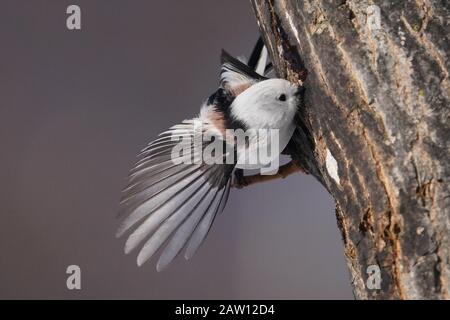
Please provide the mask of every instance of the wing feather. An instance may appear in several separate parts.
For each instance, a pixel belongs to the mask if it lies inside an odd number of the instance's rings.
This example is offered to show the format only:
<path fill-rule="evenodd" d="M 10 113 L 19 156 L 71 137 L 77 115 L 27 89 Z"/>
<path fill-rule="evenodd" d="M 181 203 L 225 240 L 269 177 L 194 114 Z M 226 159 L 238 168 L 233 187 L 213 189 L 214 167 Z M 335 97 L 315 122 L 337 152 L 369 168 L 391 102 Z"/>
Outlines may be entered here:
<path fill-rule="evenodd" d="M 167 267 L 170 263 L 179 253 L 185 245 L 202 217 L 213 207 L 215 202 L 218 197 L 219 189 L 216 189 L 213 195 L 210 192 L 208 195 L 213 197 L 209 203 L 207 208 L 203 211 L 198 210 L 190 215 L 186 220 L 178 229 L 170 241 L 167 245 L 160 257 L 157 264 L 157 270 L 160 271 Z"/>
<path fill-rule="evenodd" d="M 211 164 L 186 162 L 203 151 L 195 149 L 194 142 L 196 137 L 205 132 L 200 132 L 195 126 L 195 121 L 188 120 L 165 131 L 155 140 L 147 145 L 140 153 L 140 158 L 130 172 L 127 185 L 123 191 L 119 213 L 123 218 L 117 232 L 118 238 L 132 229 L 125 244 L 125 252 L 128 253 L 144 242 L 137 259 L 138 266 L 142 264 L 152 256 L 164 243 L 168 243 L 159 260 L 157 269 L 161 270 L 172 261 L 191 238 L 191 234 L 199 233 L 194 239 L 201 238 L 201 242 L 208 232 L 198 231 L 200 225 L 204 225 L 200 229 L 209 228 L 224 199 L 224 195 L 229 191 L 230 179 L 234 166 L 229 164 Z M 185 144 L 180 154 L 174 155 L 174 146 L 179 146 L 180 141 Z M 208 144 L 201 145 L 202 149 Z M 194 244 L 197 249 L 199 244 Z"/>
<path fill-rule="evenodd" d="M 139 254 L 137 260 L 139 266 L 152 256 L 156 251 L 167 239 L 172 233 L 193 211 L 197 210 L 212 189 L 212 186 L 207 184 L 201 184 L 188 198 L 184 200 L 182 204 L 178 206 L 174 213 L 170 217 L 166 219 L 145 244 Z"/>
<path fill-rule="evenodd" d="M 221 208 L 223 208 L 223 204 L 224 198 L 226 201 L 228 191 L 230 187 L 230 183 L 229 181 L 225 187 L 225 192 L 222 192 L 221 196 L 216 208 L 213 210 L 209 210 L 202 218 L 200 222 L 196 227 L 191 236 L 187 245 L 185 254 L 185 258 L 188 259 L 192 258 L 192 257 L 198 249 L 207 235 L 213 222 L 216 215 Z"/>
<path fill-rule="evenodd" d="M 201 187 L 205 182 L 200 178 L 206 173 L 200 171 L 199 174 L 190 176 L 182 182 L 175 184 L 174 189 L 169 192 L 164 192 L 170 196 L 166 198 L 164 202 L 160 202 L 156 197 L 152 198 L 146 202 L 135 211 L 138 216 L 141 212 L 146 214 L 148 216 L 144 222 L 129 236 L 125 246 L 125 251 L 129 252 L 133 249 L 161 223 L 173 213 L 179 209 L 197 190 L 197 189 L 193 192 L 190 186 Z"/>

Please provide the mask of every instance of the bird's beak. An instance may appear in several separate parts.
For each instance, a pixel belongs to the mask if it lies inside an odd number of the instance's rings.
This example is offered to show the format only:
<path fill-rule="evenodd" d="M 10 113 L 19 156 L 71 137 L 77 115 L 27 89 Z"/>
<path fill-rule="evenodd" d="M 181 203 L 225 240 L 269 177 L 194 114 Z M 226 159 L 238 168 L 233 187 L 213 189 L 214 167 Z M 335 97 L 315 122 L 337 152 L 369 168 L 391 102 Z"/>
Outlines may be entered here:
<path fill-rule="evenodd" d="M 297 91 L 296 89 L 295 95 L 298 99 L 299 98 L 303 97 L 305 91 L 305 87 L 300 85 L 301 86 L 297 86 Z"/>
<path fill-rule="evenodd" d="M 294 95 L 298 103 L 300 103 L 302 100 L 304 96 L 305 88 L 304 86 L 298 86 L 296 92 L 295 91 Z"/>

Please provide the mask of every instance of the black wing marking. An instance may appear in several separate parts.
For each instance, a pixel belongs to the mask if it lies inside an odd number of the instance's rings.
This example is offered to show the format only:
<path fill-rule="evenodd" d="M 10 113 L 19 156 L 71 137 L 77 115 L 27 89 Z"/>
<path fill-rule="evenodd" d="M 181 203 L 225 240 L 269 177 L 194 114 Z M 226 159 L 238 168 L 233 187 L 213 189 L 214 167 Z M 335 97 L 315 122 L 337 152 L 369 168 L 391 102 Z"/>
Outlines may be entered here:
<path fill-rule="evenodd" d="M 220 87 L 224 89 L 233 96 L 237 96 L 241 92 L 250 86 L 257 82 L 262 81 L 267 79 L 257 73 L 251 68 L 249 66 L 228 54 L 226 51 L 222 50 L 221 61 L 222 64 L 220 76 Z"/>

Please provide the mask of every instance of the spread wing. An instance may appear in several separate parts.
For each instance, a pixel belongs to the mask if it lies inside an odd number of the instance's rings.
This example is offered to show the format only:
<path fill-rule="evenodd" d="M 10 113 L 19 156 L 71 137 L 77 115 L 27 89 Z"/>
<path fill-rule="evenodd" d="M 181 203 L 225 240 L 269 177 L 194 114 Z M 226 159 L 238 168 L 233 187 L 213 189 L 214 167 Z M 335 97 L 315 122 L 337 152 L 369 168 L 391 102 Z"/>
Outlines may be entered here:
<path fill-rule="evenodd" d="M 189 259 L 196 251 L 206 236 L 217 213 L 223 209 L 228 197 L 230 186 L 230 179 L 234 164 L 208 164 L 199 157 L 203 150 L 211 142 L 200 142 L 200 148 L 195 144 L 208 126 L 204 126 L 199 130 L 193 120 L 187 120 L 162 133 L 142 151 L 136 164 L 129 174 L 127 187 L 124 189 L 119 213 L 123 220 L 117 232 L 118 238 L 131 230 L 125 245 L 125 252 L 128 253 L 143 243 L 137 258 L 137 262 L 139 266 L 151 257 L 163 244 L 167 243 L 157 263 L 157 271 L 162 270 L 175 258 L 182 249 L 186 247 L 185 258 Z"/>

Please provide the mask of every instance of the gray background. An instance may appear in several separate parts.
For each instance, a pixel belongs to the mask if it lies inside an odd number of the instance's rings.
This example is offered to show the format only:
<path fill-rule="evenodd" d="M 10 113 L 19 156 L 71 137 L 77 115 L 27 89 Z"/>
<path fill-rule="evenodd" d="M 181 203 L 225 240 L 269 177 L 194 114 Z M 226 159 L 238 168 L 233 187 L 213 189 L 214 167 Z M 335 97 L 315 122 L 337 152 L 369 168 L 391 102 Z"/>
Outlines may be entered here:
<path fill-rule="evenodd" d="M 124 298 L 165 299 L 203 298 L 254 299 L 352 298 L 348 275 L 331 199 L 321 186 L 309 176 L 297 175 L 283 180 L 232 192 L 227 208 L 216 220 L 208 239 L 193 259 L 187 262 L 180 256 L 167 271 L 156 273 L 153 260 L 138 269 L 135 254 L 123 255 L 123 239 L 115 239 L 114 235 L 118 222 L 115 218 L 121 187 L 138 150 L 157 134 L 173 124 L 196 115 L 202 102 L 217 86 L 220 48 L 225 48 L 234 55 L 248 54 L 259 34 L 250 4 L 246 1 L 76 1 L 82 8 L 82 31 L 68 31 L 65 25 L 66 7 L 75 2 L 58 0 L 48 1 L 2 0 L 0 14 L 0 201 L 1 205 L 0 260 L 0 298 Z M 67 291 L 65 268 L 75 263 L 82 268 L 82 291 Z"/>

